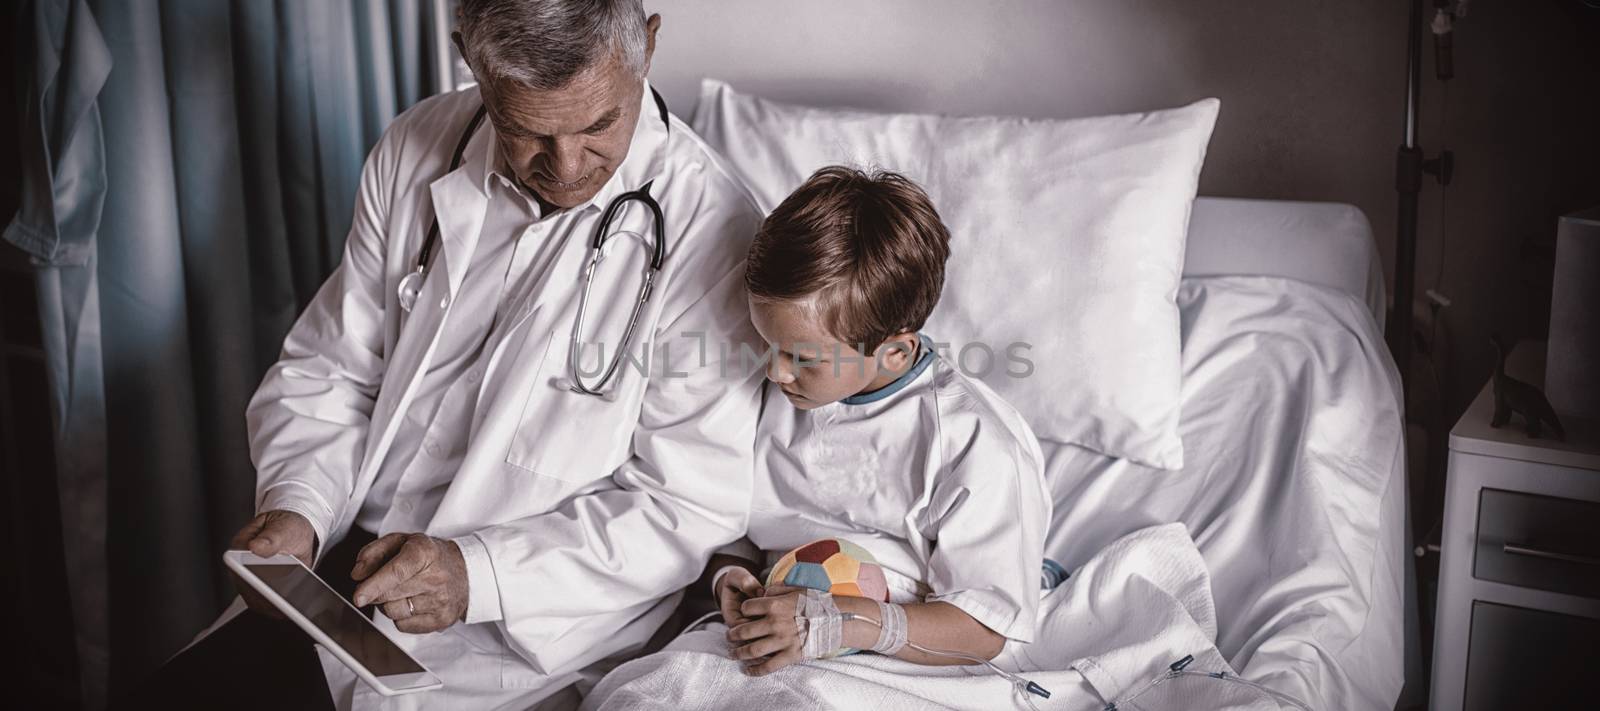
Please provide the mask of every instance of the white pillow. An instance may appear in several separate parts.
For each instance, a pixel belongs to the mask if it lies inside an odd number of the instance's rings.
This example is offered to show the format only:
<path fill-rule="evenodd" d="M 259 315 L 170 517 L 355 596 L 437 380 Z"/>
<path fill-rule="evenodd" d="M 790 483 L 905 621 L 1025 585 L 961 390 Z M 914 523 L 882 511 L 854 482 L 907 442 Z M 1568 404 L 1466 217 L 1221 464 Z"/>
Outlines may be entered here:
<path fill-rule="evenodd" d="M 950 230 L 952 242 L 943 297 L 924 331 L 966 357 L 964 366 L 1017 408 L 1042 439 L 1072 443 L 1165 469 L 1182 468 L 1182 444 L 1178 432 L 1181 378 L 1179 313 L 1176 304 L 1189 213 L 1220 102 L 1207 98 L 1186 107 L 1149 113 L 1065 120 L 897 115 L 785 105 L 740 94 L 721 81 L 705 80 L 693 128 L 726 158 L 768 212 L 817 168 L 838 163 L 899 171 L 925 188 Z M 1020 342 L 1032 347 L 1011 353 L 1033 362 L 1032 375 L 1015 377 L 1025 367 L 1007 357 L 1008 345 Z M 985 347 L 996 355 L 986 375 L 983 371 Z"/>

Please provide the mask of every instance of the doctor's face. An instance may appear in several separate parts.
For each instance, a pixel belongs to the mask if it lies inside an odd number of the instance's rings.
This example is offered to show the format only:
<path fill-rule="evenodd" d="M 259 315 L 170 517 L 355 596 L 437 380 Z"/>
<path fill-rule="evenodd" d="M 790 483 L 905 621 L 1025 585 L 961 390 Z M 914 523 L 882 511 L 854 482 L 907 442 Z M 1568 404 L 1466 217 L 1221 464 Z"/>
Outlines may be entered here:
<path fill-rule="evenodd" d="M 544 202 L 557 208 L 571 208 L 590 200 L 611 177 L 627 155 L 640 114 L 644 83 L 616 57 L 583 71 L 562 88 L 546 91 L 535 90 L 514 82 L 480 85 L 480 92 L 497 135 L 498 147 L 505 161 L 523 185 L 532 190 Z"/>
<path fill-rule="evenodd" d="M 767 364 L 766 377 L 779 386 L 793 405 L 804 411 L 835 402 L 873 387 L 886 376 L 876 359 L 842 343 L 822 326 L 810 302 L 766 302 L 752 299 L 749 304 L 752 323 L 769 347 L 770 359 Z"/>

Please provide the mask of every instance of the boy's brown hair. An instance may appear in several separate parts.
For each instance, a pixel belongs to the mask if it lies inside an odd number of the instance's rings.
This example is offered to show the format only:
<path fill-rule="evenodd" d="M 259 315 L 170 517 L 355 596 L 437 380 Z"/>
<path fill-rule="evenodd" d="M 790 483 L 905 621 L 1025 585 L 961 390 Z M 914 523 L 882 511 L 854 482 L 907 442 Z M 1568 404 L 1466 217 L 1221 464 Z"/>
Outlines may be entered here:
<path fill-rule="evenodd" d="M 868 354 L 895 334 L 920 330 L 940 298 L 949 250 L 949 233 L 925 192 L 905 176 L 886 171 L 869 172 L 833 165 L 814 173 L 767 217 L 754 239 L 748 255 L 745 278 L 750 296 L 761 301 L 803 301 L 815 295 L 822 324 L 838 339 Z"/>

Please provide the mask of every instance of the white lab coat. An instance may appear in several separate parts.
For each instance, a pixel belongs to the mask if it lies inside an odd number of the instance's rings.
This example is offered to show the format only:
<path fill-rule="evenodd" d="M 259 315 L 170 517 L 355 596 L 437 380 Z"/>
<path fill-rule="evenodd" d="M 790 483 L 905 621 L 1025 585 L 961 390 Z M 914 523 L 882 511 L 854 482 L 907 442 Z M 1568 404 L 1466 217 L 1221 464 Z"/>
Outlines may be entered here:
<path fill-rule="evenodd" d="M 667 132 L 648 87 L 629 155 L 593 202 L 598 206 L 649 181 L 665 215 L 666 260 L 630 351 L 637 360 L 651 359 L 648 375 L 626 363 L 604 399 L 568 392 L 568 347 L 599 209 L 576 210 L 542 238 L 566 240 L 545 277 L 530 288 L 487 347 L 467 453 L 424 532 L 440 538 L 474 537 L 482 547 L 463 547 L 472 588 L 468 622 L 428 636 L 399 633 L 381 614 L 378 621 L 445 682 L 444 690 L 384 701 L 324 653 L 331 688 L 340 706 L 524 707 L 569 684 L 586 665 L 639 648 L 670 612 L 679 589 L 697 577 L 708 553 L 742 533 L 750 494 L 751 447 L 759 401 L 759 373 L 722 366 L 723 344 L 755 344 L 743 294 L 742 259 L 761 217 L 753 202 L 688 126 L 674 117 Z M 473 88 L 424 101 L 395 120 L 367 159 L 343 261 L 300 317 L 248 409 L 260 509 L 289 508 L 310 518 L 325 551 L 349 531 L 431 356 L 491 204 L 484 191 L 495 133 L 487 120 L 469 144 L 461 167 L 446 175 L 452 150 L 481 99 Z M 622 264 L 606 264 L 595 279 L 583 340 L 616 343 L 633 305 L 647 249 L 627 235 L 615 239 Z M 435 212 L 441 229 L 437 258 L 412 313 L 399 308 L 396 287 L 414 263 Z M 498 603 L 499 618 L 477 621 L 485 594 Z M 589 324 L 606 324 L 601 338 Z"/>

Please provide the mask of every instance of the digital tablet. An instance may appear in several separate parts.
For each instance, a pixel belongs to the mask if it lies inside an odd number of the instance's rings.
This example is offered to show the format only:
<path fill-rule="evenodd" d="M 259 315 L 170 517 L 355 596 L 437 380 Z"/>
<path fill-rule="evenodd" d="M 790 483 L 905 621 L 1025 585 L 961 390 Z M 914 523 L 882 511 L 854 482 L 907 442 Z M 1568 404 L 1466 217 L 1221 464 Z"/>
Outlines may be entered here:
<path fill-rule="evenodd" d="M 389 696 L 441 688 L 442 681 L 397 645 L 367 617 L 330 587 L 297 559 L 284 553 L 265 559 L 247 551 L 231 550 L 224 553 L 225 565 L 382 695 Z"/>

